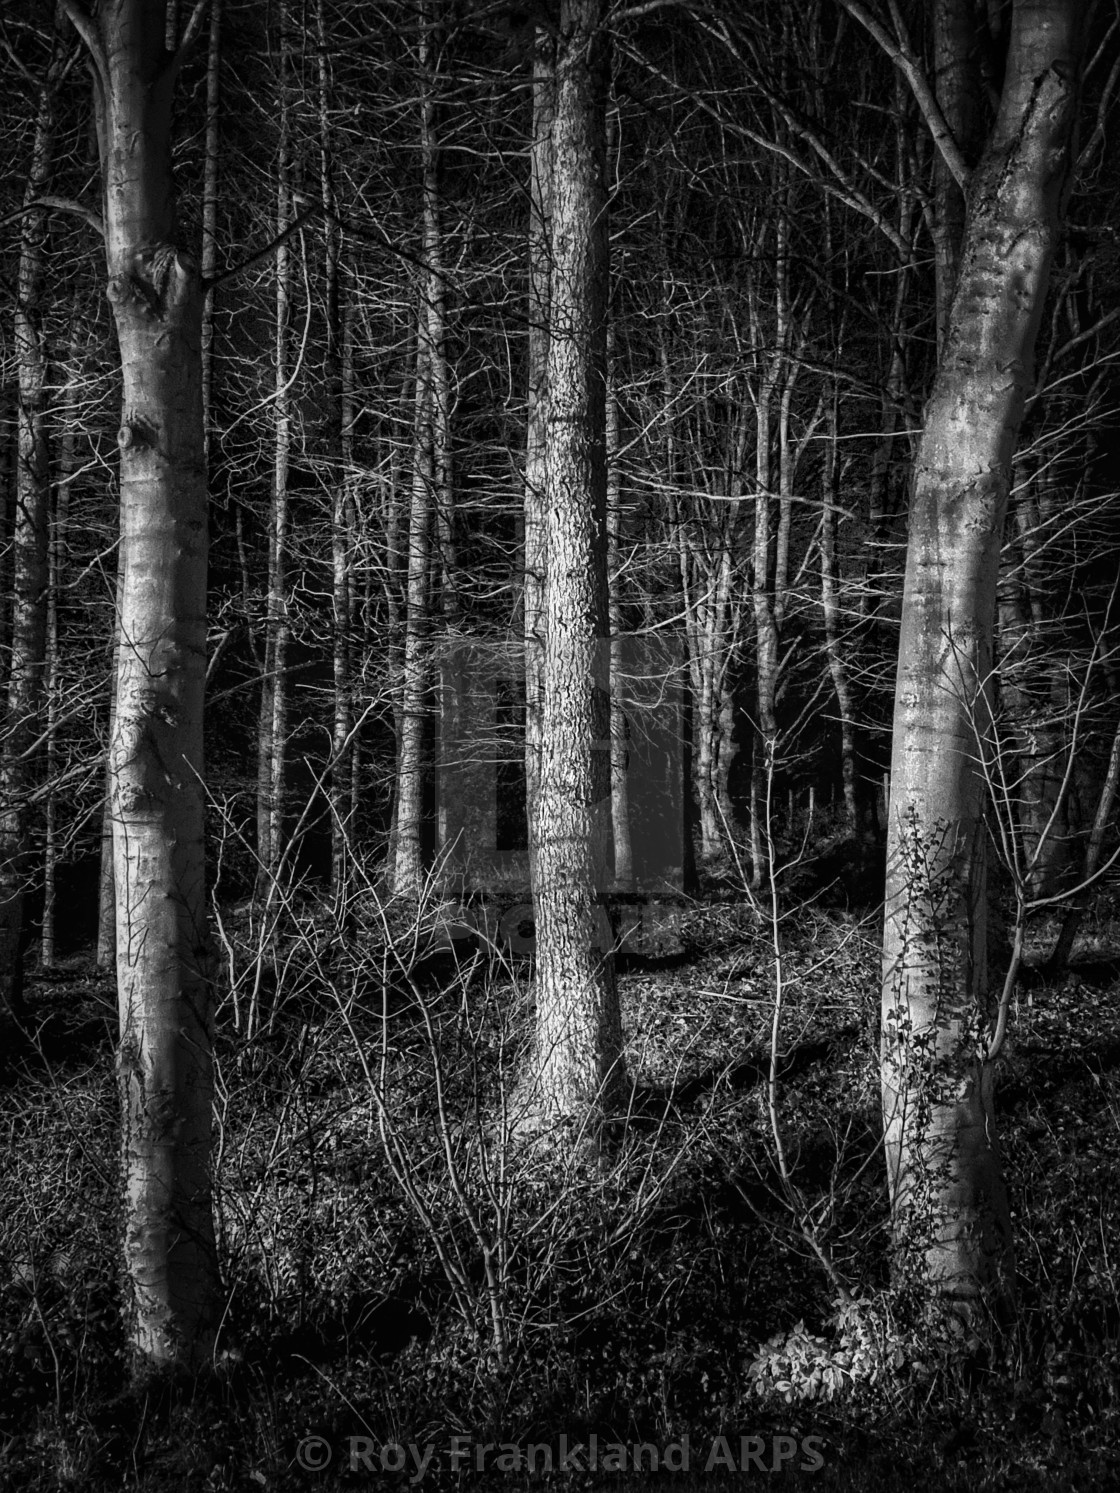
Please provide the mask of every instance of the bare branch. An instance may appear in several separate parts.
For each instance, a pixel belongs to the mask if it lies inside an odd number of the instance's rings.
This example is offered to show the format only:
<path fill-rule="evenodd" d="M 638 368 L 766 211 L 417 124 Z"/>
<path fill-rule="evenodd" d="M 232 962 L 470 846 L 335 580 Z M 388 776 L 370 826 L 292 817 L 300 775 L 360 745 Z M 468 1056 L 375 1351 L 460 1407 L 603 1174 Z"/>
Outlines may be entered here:
<path fill-rule="evenodd" d="M 196 4 L 184 28 L 177 52 L 177 56 L 181 55 L 193 42 L 200 30 L 203 18 L 210 4 L 210 0 L 196 0 Z"/>
<path fill-rule="evenodd" d="M 655 12 L 680 6 L 681 0 L 641 0 L 641 3 L 635 3 L 609 15 L 608 20 L 613 25 L 625 21 L 642 17 Z"/>
<path fill-rule="evenodd" d="M 209 6 L 210 0 L 197 0 L 183 30 L 179 43 L 168 65 L 168 72 L 173 76 L 177 74 L 201 27 L 203 18 Z"/>
<path fill-rule="evenodd" d="M 963 192 L 967 192 L 971 174 L 931 87 L 903 31 L 900 39 L 892 36 L 859 0 L 838 0 L 839 4 L 872 35 L 906 79 L 934 141 L 955 181 Z M 902 24 L 896 8 L 892 6 L 898 24 Z"/>
<path fill-rule="evenodd" d="M 1086 341 L 1096 336 L 1107 326 L 1120 317 L 1120 308 L 1115 308 L 1102 316 L 1090 327 L 1067 341 L 1054 353 L 1052 361 L 1056 362 L 1061 360 L 1077 347 Z"/>
<path fill-rule="evenodd" d="M 78 0 L 60 0 L 60 5 L 83 41 L 90 54 L 100 80 L 104 84 L 107 76 L 106 61 L 96 25 L 89 13 Z"/>
<path fill-rule="evenodd" d="M 839 200 L 868 219 L 891 243 L 905 264 L 912 260 L 912 246 L 854 184 L 816 133 L 779 101 L 773 100 L 781 109 L 788 125 L 815 153 L 834 177 L 834 181 L 813 177 L 821 190 Z M 710 103 L 694 91 L 682 86 L 680 82 L 646 56 L 620 42 L 618 48 L 714 120 L 730 133 L 750 141 L 763 149 L 784 159 L 802 174 L 812 177 L 808 163 L 787 146 L 739 123 L 728 120 Z M 727 36 L 713 33 L 726 45 Z"/>
<path fill-rule="evenodd" d="M 51 194 L 42 194 L 25 206 L 24 211 L 37 206 L 42 206 L 74 215 L 83 219 L 100 237 L 104 238 L 104 226 L 101 216 L 94 210 L 75 200 Z"/>
<path fill-rule="evenodd" d="M 202 284 L 204 291 L 209 291 L 238 276 L 259 264 L 266 261 L 296 233 L 306 226 L 309 221 L 323 214 L 323 208 L 318 204 L 312 204 L 301 213 L 278 235 L 273 238 L 269 244 L 239 264 L 227 269 L 212 277 L 203 279 Z"/>
<path fill-rule="evenodd" d="M 38 89 L 41 85 L 41 80 L 35 76 L 21 59 L 5 37 L 0 37 L 0 47 L 13 65 L 32 88 Z"/>
<path fill-rule="evenodd" d="M 101 236 L 105 236 L 102 218 L 92 209 L 72 199 L 49 194 L 40 194 L 25 203 L 0 220 L 1 228 L 25 215 L 42 208 L 48 208 L 70 213 L 81 218 Z"/>

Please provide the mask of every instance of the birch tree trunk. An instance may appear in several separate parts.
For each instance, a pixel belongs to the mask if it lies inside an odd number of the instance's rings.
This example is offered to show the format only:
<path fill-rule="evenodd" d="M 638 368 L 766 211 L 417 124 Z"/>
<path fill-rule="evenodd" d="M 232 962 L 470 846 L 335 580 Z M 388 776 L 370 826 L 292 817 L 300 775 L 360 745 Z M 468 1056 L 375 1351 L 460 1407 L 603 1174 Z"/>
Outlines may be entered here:
<path fill-rule="evenodd" d="M 183 51 L 166 48 L 164 8 L 147 0 L 102 0 L 96 19 L 68 0 L 65 8 L 91 51 L 104 188 L 108 286 L 120 347 L 123 388 L 119 439 L 123 567 L 116 720 L 110 748 L 115 867 L 124 1187 L 124 1259 L 130 1287 L 130 1337 L 139 1368 L 200 1368 L 212 1350 L 218 1292 L 210 1176 L 212 1077 L 212 1002 L 204 884 L 203 697 L 206 638 L 207 503 L 202 402 L 202 289 L 196 263 L 176 247 L 175 197 L 171 167 L 171 104 Z"/>
<path fill-rule="evenodd" d="M 983 1296 L 1009 1300 L 1013 1289 L 1012 1232 L 993 1112 L 994 1073 L 984 1057 L 993 1017 L 987 986 L 984 788 L 976 735 L 985 729 L 999 558 L 1016 439 L 1032 377 L 1033 356 L 1069 167 L 1069 144 L 1075 109 L 1080 5 L 1074 0 L 1019 0 L 1014 11 L 1002 100 L 990 140 L 970 185 L 968 223 L 946 339 L 927 410 L 914 473 L 894 715 L 883 972 L 882 1095 L 894 1235 L 901 1258 L 916 1267 L 930 1291 L 967 1310 Z"/>
<path fill-rule="evenodd" d="M 607 63 L 604 0 L 563 0 L 557 48 L 555 117 L 553 123 L 552 243 L 545 455 L 547 577 L 544 598 L 545 644 L 534 893 L 536 928 L 536 1024 L 532 1101 L 543 1119 L 596 1129 L 615 1104 L 622 1078 L 621 1033 L 613 954 L 601 892 L 606 888 L 610 801 L 608 598 L 606 555 L 606 334 L 608 255 L 605 152 Z"/>

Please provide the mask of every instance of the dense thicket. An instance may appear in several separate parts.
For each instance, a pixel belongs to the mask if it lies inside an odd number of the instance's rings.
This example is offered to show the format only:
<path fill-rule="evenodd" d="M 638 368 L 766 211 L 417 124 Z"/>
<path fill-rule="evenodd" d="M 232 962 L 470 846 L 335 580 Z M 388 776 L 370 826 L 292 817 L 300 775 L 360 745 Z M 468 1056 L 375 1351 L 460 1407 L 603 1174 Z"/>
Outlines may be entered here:
<path fill-rule="evenodd" d="M 702 852 L 717 857 L 728 834 L 745 835 L 759 863 L 760 771 L 772 740 L 782 811 L 848 793 L 847 812 L 866 830 L 880 811 L 907 474 L 936 352 L 931 141 L 911 94 L 881 49 L 836 5 L 741 21 L 662 8 L 615 26 L 610 119 L 611 329 L 620 543 L 616 587 L 626 629 L 664 625 L 685 643 L 693 695 L 693 771 Z M 234 898 L 252 889 L 262 692 L 283 694 L 282 843 L 299 828 L 307 870 L 328 876 L 330 732 L 337 689 L 348 692 L 347 773 L 363 845 L 389 833 L 393 813 L 394 699 L 407 620 L 408 494 L 415 467 L 417 311 L 428 294 L 421 99 L 432 98 L 448 475 L 429 565 L 439 637 L 513 632 L 520 589 L 519 539 L 529 332 L 527 147 L 531 132 L 530 32 L 482 7 L 443 12 L 421 61 L 425 22 L 414 6 L 380 7 L 358 26 L 347 8 L 224 6 L 218 39 L 209 405 L 212 531 L 208 786 L 225 828 L 221 885 Z M 19 340 L 14 328 L 21 234 L 42 244 L 34 311 L 46 355 L 44 414 L 54 485 L 53 763 L 30 811 L 41 847 L 49 776 L 80 802 L 54 852 L 71 869 L 97 850 L 98 748 L 110 692 L 93 689 L 89 660 L 110 656 L 113 565 L 112 353 L 94 230 L 90 122 L 74 54 L 50 106 L 58 117 L 49 180 L 34 181 L 35 123 L 50 66 L 50 36 L 15 14 L 8 23 L 14 103 L 7 127 L 6 532 L 15 533 Z M 1062 681 L 1101 632 L 1110 591 L 1111 219 L 1115 175 L 1106 146 L 1108 50 L 1091 56 L 1070 232 L 1061 242 L 1020 454 L 1000 607 L 1006 729 L 1023 759 L 1023 832 L 1036 835 L 1069 730 Z M 175 154 L 185 240 L 198 250 L 206 175 L 206 38 L 186 59 Z M 1067 863 L 1094 807 L 1081 771 L 1036 876 Z M 283 515 L 276 538 L 277 464 L 283 446 Z M 19 214 L 22 198 L 55 204 Z M 267 669 L 280 628 L 282 663 Z"/>

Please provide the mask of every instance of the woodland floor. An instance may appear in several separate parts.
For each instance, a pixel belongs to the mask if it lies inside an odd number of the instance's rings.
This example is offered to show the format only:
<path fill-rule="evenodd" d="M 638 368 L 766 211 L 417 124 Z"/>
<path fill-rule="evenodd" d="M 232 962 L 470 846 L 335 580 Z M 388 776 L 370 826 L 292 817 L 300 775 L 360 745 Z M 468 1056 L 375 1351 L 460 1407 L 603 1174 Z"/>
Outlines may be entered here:
<path fill-rule="evenodd" d="M 119 1309 L 111 986 L 79 958 L 29 981 L 36 1041 L 8 1059 L 0 1099 L 6 1144 L 0 1186 L 0 1484 L 15 1489 L 306 1490 L 379 1486 L 556 1486 L 615 1490 L 767 1485 L 829 1489 L 1113 1489 L 1120 1479 L 1120 981 L 1099 963 L 1052 985 L 1027 974 L 997 1100 L 1018 1238 L 1019 1316 L 996 1343 L 963 1343 L 888 1286 L 884 1186 L 878 1145 L 876 924 L 805 906 L 782 923 L 784 994 L 779 1036 L 778 1128 L 796 1195 L 782 1189 L 767 1093 L 775 984 L 769 933 L 744 906 L 713 901 L 686 909 L 623 968 L 621 984 L 633 1101 L 624 1136 L 601 1164 L 556 1164 L 495 1141 L 503 1079 L 516 1062 L 526 969 L 456 971 L 451 954 L 399 979 L 371 933 L 340 961 L 304 923 L 279 963 L 285 1002 L 272 1027 L 247 1044 L 233 1032 L 229 1002 L 220 1025 L 217 1183 L 226 1304 L 218 1374 L 207 1384 L 128 1390 Z M 790 1196 L 814 1217 L 854 1303 L 846 1309 L 797 1227 Z M 640 1476 L 604 1461 L 609 1444 L 650 1443 L 661 1468 L 678 1466 L 688 1436 L 688 1469 Z M 508 1263 L 499 1299 L 506 1362 L 496 1355 L 482 1265 L 486 1248 Z M 251 944 L 228 929 L 227 952 L 243 1021 Z M 550 1446 L 555 1471 L 531 1477 L 524 1461 L 531 1444 Z M 375 1091 L 379 1084 L 398 1174 L 386 1161 Z M 453 1469 L 451 1437 L 469 1438 L 468 1455 Z M 409 1444 L 435 1452 L 421 1479 Z M 584 1449 L 598 1436 L 598 1469 Z"/>

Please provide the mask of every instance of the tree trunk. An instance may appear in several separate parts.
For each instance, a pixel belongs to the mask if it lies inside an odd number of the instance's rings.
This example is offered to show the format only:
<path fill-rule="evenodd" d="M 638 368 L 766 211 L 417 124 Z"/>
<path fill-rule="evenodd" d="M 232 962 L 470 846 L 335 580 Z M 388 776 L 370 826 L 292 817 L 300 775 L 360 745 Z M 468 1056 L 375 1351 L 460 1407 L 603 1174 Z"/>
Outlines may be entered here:
<path fill-rule="evenodd" d="M 424 883 L 423 835 L 425 734 L 429 702 L 429 628 L 432 524 L 431 365 L 422 288 L 419 312 L 422 331 L 418 340 L 411 499 L 409 517 L 405 631 L 393 867 L 393 886 L 398 893 L 418 898 Z"/>
<path fill-rule="evenodd" d="M 56 959 L 57 869 L 64 816 L 59 815 L 59 795 L 56 785 L 61 760 L 57 742 L 60 713 L 62 660 L 59 630 L 59 597 L 65 571 L 71 486 L 77 463 L 77 426 L 68 416 L 58 446 L 58 485 L 50 521 L 48 568 L 48 613 L 44 683 L 47 709 L 46 792 L 44 839 L 43 904 L 40 951 L 42 969 L 52 968 Z M 78 402 L 81 350 L 78 332 L 79 316 L 76 304 L 72 316 L 66 378 L 60 401 L 62 410 L 69 412 Z"/>
<path fill-rule="evenodd" d="M 839 434 L 835 402 L 822 471 L 822 514 L 820 536 L 821 601 L 827 659 L 837 703 L 841 740 L 841 770 L 846 819 L 850 835 L 864 844 L 872 837 L 865 794 L 862 788 L 857 733 L 858 714 L 854 689 L 843 645 L 841 613 L 842 580 L 837 555 L 837 446 Z"/>
<path fill-rule="evenodd" d="M 447 290 L 444 270 L 442 216 L 438 142 L 434 104 L 429 102 L 425 127 L 424 176 L 427 333 L 431 360 L 430 423 L 432 486 L 435 551 L 432 568 L 432 588 L 437 598 L 443 628 L 437 645 L 445 650 L 455 636 L 460 610 L 458 587 L 452 435 L 452 385 L 447 346 Z M 459 730 L 462 702 L 453 686 L 445 692 L 441 705 L 441 730 L 445 725 L 454 736 Z M 443 845 L 453 838 L 450 806 L 443 797 L 439 802 L 438 844 Z M 430 51 L 434 52 L 438 7 L 426 0 L 425 12 Z M 437 80 L 434 54 L 429 64 L 430 87 L 433 97 Z M 425 726 L 432 718 L 432 697 L 429 691 Z"/>
<path fill-rule="evenodd" d="M 524 485 L 523 630 L 525 661 L 525 763 L 530 879 L 534 876 L 542 736 L 545 582 L 547 570 L 547 533 L 546 448 L 551 256 L 550 231 L 552 191 L 552 131 L 555 108 L 555 46 L 551 33 L 538 28 L 533 63 L 533 113 L 532 120 L 529 243 L 528 396 L 525 481 Z"/>
<path fill-rule="evenodd" d="M 98 928 L 96 961 L 98 969 L 109 970 L 116 966 L 116 907 L 113 836 L 112 779 L 111 766 L 106 753 L 104 805 L 101 818 L 99 875 L 98 886 Z M 117 691 L 119 669 L 121 602 L 123 583 L 123 551 L 118 537 L 117 572 L 115 576 L 113 622 L 110 645 L 109 670 L 109 742 L 113 740 L 116 731 Z"/>
<path fill-rule="evenodd" d="M 605 177 L 607 55 L 604 0 L 563 0 L 556 63 L 556 108 L 553 126 L 552 262 L 545 469 L 547 508 L 544 680 L 534 902 L 536 923 L 536 1034 L 531 1102 L 545 1121 L 562 1120 L 594 1131 L 615 1105 L 622 1080 L 621 1033 L 613 954 L 602 894 L 606 887 L 610 800 L 608 598 L 606 555 L 606 334 L 608 255 Z"/>
<path fill-rule="evenodd" d="M 606 431 L 608 472 L 607 481 L 607 524 L 610 650 L 610 752 L 613 883 L 615 890 L 622 892 L 634 890 L 634 866 L 631 834 L 628 768 L 628 726 L 623 702 L 626 692 L 623 671 L 624 654 L 622 634 L 621 573 L 621 489 L 618 456 L 620 448 L 618 404 L 615 385 L 613 335 L 608 327 L 608 381 Z"/>
<path fill-rule="evenodd" d="M 715 581 L 689 537 L 684 518 L 677 503 L 674 522 L 683 614 L 688 652 L 691 699 L 692 780 L 695 787 L 702 860 L 709 864 L 718 858 L 724 843 L 719 818 L 716 785 L 718 714 L 714 679 L 719 663 L 718 644 L 713 623 Z"/>
<path fill-rule="evenodd" d="M 217 271 L 217 215 L 219 195 L 221 159 L 221 118 L 220 111 L 222 0 L 210 0 L 210 23 L 206 77 L 206 113 L 200 269 L 204 282 L 210 280 Z M 202 338 L 202 366 L 204 423 L 207 457 L 209 462 L 213 396 L 214 290 L 207 289 L 204 300 Z"/>
<path fill-rule="evenodd" d="M 37 772 L 35 743 L 42 729 L 48 596 L 49 466 L 44 419 L 45 353 L 38 307 L 44 279 L 43 246 L 46 229 L 46 209 L 26 210 L 20 218 L 20 244 L 13 338 L 18 382 L 15 507 L 12 541 L 10 664 L 7 693 L 7 725 L 0 743 L 0 1020 L 6 1010 L 17 1020 L 22 1010 L 22 942 L 24 896 L 31 871 L 29 798 Z M 55 33 L 46 76 L 40 90 L 24 203 L 29 205 L 47 189 L 53 168 L 57 89 L 64 59 L 61 33 Z"/>
<path fill-rule="evenodd" d="M 769 786 L 775 768 L 778 734 L 776 708 L 780 658 L 779 651 L 780 635 L 769 572 L 771 552 L 770 432 L 769 418 L 773 384 L 767 378 L 758 393 L 758 424 L 756 459 L 756 483 L 752 595 L 755 624 L 756 652 L 756 717 L 752 759 L 751 814 L 752 886 L 759 888 L 769 871 L 769 847 L 774 826 L 759 821 L 772 797 Z"/>
<path fill-rule="evenodd" d="M 419 898 L 425 881 L 424 826 L 428 765 L 427 730 L 432 718 L 431 602 L 433 517 L 439 501 L 438 486 L 446 477 L 446 458 L 441 449 L 441 423 L 437 397 L 438 363 L 443 353 L 443 286 L 439 266 L 438 166 L 433 93 L 433 37 L 426 2 L 421 0 L 421 154 L 425 272 L 419 288 L 412 486 L 409 523 L 407 589 L 393 884 L 397 893 Z"/>
<path fill-rule="evenodd" d="M 1120 722 L 1113 734 L 1107 770 L 1100 792 L 1093 824 L 1086 849 L 1079 888 L 1075 889 L 1073 900 L 1066 905 L 1057 940 L 1043 967 L 1047 978 L 1055 978 L 1068 967 L 1074 944 L 1085 910 L 1084 887 L 1091 884 L 1100 866 L 1106 836 L 1120 786 Z"/>
<path fill-rule="evenodd" d="M 1013 1290 L 1011 1225 L 993 1114 L 994 1075 L 984 1053 L 993 1015 L 987 989 L 984 787 L 976 739 L 985 736 L 998 565 L 1014 452 L 1027 392 L 1066 178 L 1074 110 L 1079 6 L 1074 0 L 1020 0 L 1014 12 L 1003 95 L 990 142 L 971 184 L 968 226 L 946 340 L 926 414 L 914 475 L 894 716 L 883 973 L 882 1091 L 893 1230 L 900 1256 L 916 1266 L 931 1291 L 966 1308 L 987 1293 L 1006 1300 Z"/>
<path fill-rule="evenodd" d="M 755 482 L 752 590 L 756 649 L 755 735 L 752 752 L 751 813 L 752 886 L 759 888 L 769 873 L 769 854 L 774 825 L 759 821 L 773 801 L 773 781 L 778 743 L 777 698 L 779 679 L 783 592 L 776 555 L 771 569 L 775 538 L 772 512 L 773 490 L 773 402 L 784 366 L 788 331 L 788 256 L 784 251 L 788 238 L 788 221 L 781 215 L 777 234 L 775 319 L 772 354 L 754 397 L 755 409 Z M 751 309 L 752 337 L 758 346 L 764 346 L 763 320 L 757 309 L 757 296 L 752 284 Z M 779 513 L 779 528 L 785 511 Z"/>
<path fill-rule="evenodd" d="M 1056 579 L 1052 555 L 1040 565 L 1037 549 L 1055 519 L 1067 525 L 1076 497 L 1056 484 L 1051 460 L 1039 472 L 1025 459 L 1015 463 L 1013 489 L 998 592 L 997 623 L 997 660 L 1008 787 L 1004 818 L 1015 822 L 1016 875 L 1027 897 L 1034 899 L 1058 894 L 1069 873 L 1077 817 L 1071 814 L 1072 774 L 1066 771 L 1070 749 L 1068 695 L 1071 662 L 1069 640 L 1047 603 Z"/>
<path fill-rule="evenodd" d="M 328 426 L 327 447 L 331 534 L 332 596 L 332 738 L 330 780 L 331 885 L 336 907 L 341 908 L 346 899 L 352 843 L 352 805 L 354 734 L 351 670 L 354 536 L 351 458 L 353 411 L 352 386 L 351 319 L 344 301 L 341 231 L 337 222 L 334 183 L 334 143 L 330 120 L 331 64 L 323 2 L 319 0 L 317 13 L 321 199 L 326 216 L 324 232 L 324 275 L 326 310 L 325 390 Z"/>
<path fill-rule="evenodd" d="M 65 7 L 92 52 L 104 188 L 108 287 L 119 339 L 123 384 L 119 439 L 123 569 L 116 719 L 110 748 L 117 913 L 117 950 L 125 1201 L 124 1256 L 130 1284 L 130 1337 L 140 1368 L 202 1367 L 211 1353 L 219 1294 L 211 1198 L 212 1006 L 204 877 L 203 708 L 206 637 L 207 515 L 201 373 L 202 288 L 196 264 L 174 244 L 176 229 L 171 159 L 172 97 L 182 55 L 166 50 L 163 8 L 140 0 L 103 0 L 95 22 L 69 0 Z"/>
<path fill-rule="evenodd" d="M 287 570 L 288 542 L 288 483 L 292 433 L 292 415 L 289 324 L 291 307 L 292 251 L 287 240 L 276 250 L 275 273 L 273 437 L 273 467 L 269 522 L 265 640 L 258 741 L 257 844 L 258 869 L 257 894 L 264 898 L 278 873 L 283 852 L 287 741 L 289 612 Z M 292 153 L 290 134 L 288 15 L 284 0 L 278 5 L 280 138 L 277 164 L 276 235 L 288 229 L 293 215 L 291 187 Z"/>

